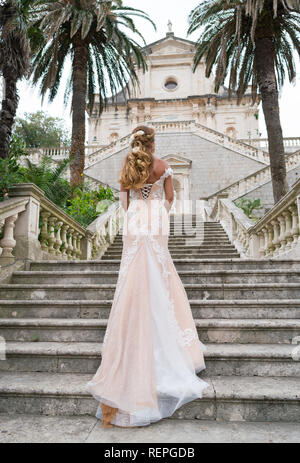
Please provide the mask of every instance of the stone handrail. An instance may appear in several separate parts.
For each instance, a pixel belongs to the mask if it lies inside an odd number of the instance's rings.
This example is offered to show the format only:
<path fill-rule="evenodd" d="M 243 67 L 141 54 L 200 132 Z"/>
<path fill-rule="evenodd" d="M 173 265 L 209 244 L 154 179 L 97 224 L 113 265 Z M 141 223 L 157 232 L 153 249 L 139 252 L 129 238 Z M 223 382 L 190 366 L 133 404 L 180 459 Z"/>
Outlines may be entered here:
<path fill-rule="evenodd" d="M 89 181 L 94 188 L 97 189 L 100 185 L 104 187 L 109 187 L 112 191 L 114 194 L 114 195 L 118 197 L 121 191 L 101 181 L 90 176 L 86 174 L 84 174 L 84 179 Z"/>
<path fill-rule="evenodd" d="M 17 259 L 44 260 L 54 259 L 59 260 L 88 260 L 101 257 L 103 253 L 114 239 L 122 224 L 122 211 L 119 202 L 113 203 L 106 212 L 100 215 L 89 227 L 85 228 L 45 196 L 43 191 L 34 184 L 16 184 L 9 189 L 9 199 L 0 203 L 0 221 L 1 229 L 4 224 L 4 235 L 0 243 L 2 254 L 0 258 L 0 265 L 10 264 Z"/>
<path fill-rule="evenodd" d="M 255 172 L 240 180 L 239 180 L 208 197 L 204 199 L 206 199 L 212 208 L 215 202 L 220 194 L 225 194 L 232 199 L 236 199 L 241 197 L 255 189 L 270 181 L 271 181 L 271 176 L 270 167 L 268 166 Z M 300 150 L 285 156 L 287 172 L 293 169 L 300 164 Z"/>
<path fill-rule="evenodd" d="M 269 148 L 268 138 L 260 138 L 252 139 L 248 138 L 250 139 L 242 139 L 238 140 L 249 145 L 266 150 L 267 152 Z M 285 149 L 286 148 L 295 148 L 295 150 L 300 147 L 300 137 L 284 137 L 283 141 Z"/>
<path fill-rule="evenodd" d="M 101 159 L 109 155 L 112 155 L 117 152 L 125 148 L 129 147 L 130 138 L 131 134 L 128 134 L 128 135 L 119 139 L 100 149 L 95 151 L 87 156 L 85 162 L 85 168 L 86 168 L 90 167 L 96 163 Z"/>
<path fill-rule="evenodd" d="M 40 160 L 43 155 L 49 156 L 55 160 L 60 160 L 64 159 L 69 156 L 70 150 L 70 146 L 60 146 L 58 147 L 53 147 L 51 148 L 47 147 L 29 148 L 26 150 L 30 158 L 31 159 L 36 160 L 34 159 Z M 91 154 L 100 149 L 103 148 L 103 145 L 95 144 L 86 145 L 85 149 L 86 155 Z"/>
<path fill-rule="evenodd" d="M 92 237 L 90 241 L 91 243 L 91 250 L 89 254 L 92 259 L 96 257 L 101 258 L 104 253 L 109 246 L 114 240 L 115 237 L 119 231 L 123 223 L 124 211 L 119 201 L 111 205 L 107 211 L 103 213 L 91 224 L 86 228 L 90 233 Z"/>
<path fill-rule="evenodd" d="M 269 154 L 265 151 L 259 148 L 254 147 L 239 140 L 237 140 L 226 135 L 213 129 L 209 128 L 198 123 L 195 123 L 195 132 L 196 134 L 227 148 L 246 156 L 256 160 L 264 164 L 269 165 Z"/>
<path fill-rule="evenodd" d="M 217 198 L 217 205 L 212 209 L 206 202 L 205 210 L 206 218 L 220 221 L 229 236 L 230 239 L 235 245 L 242 257 L 255 258 L 281 258 L 283 257 L 300 258 L 300 228 L 299 224 L 300 210 L 300 178 L 282 199 L 255 224 L 247 217 L 241 209 L 234 205 L 231 199 L 222 197 Z"/>

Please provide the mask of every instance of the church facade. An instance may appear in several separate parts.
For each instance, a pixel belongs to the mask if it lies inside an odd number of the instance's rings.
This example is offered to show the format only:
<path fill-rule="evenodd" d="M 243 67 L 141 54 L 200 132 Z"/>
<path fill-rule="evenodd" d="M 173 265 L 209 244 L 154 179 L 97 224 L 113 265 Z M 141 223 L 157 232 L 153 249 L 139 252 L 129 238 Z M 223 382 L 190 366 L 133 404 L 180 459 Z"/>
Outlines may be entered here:
<path fill-rule="evenodd" d="M 89 115 L 89 124 L 88 139 L 89 145 L 104 146 L 130 133 L 135 126 L 152 121 L 182 121 L 193 120 L 198 123 L 237 139 L 255 139 L 259 137 L 258 118 L 258 109 L 256 104 L 252 106 L 250 90 L 238 106 L 235 96 L 229 97 L 226 88 L 222 87 L 217 95 L 214 91 L 214 77 L 206 78 L 204 62 L 200 64 L 194 73 L 193 70 L 193 61 L 195 50 L 195 42 L 176 37 L 170 29 L 164 38 L 148 45 L 143 50 L 148 68 L 146 72 L 138 70 L 139 88 L 131 88 L 130 96 L 127 100 L 121 92 L 116 98 L 116 103 L 110 103 L 104 112 L 99 118 L 97 108 L 97 98 L 94 112 Z"/>
<path fill-rule="evenodd" d="M 175 36 L 170 29 L 164 38 L 146 46 L 143 50 L 149 67 L 146 72 L 139 71 L 140 88 L 132 89 L 131 97 L 126 100 L 121 92 L 117 97 L 117 104 L 110 103 L 99 118 L 97 110 L 89 116 L 89 147 L 91 155 L 86 160 L 85 174 L 91 178 L 119 189 L 118 179 L 126 156 L 129 150 L 129 135 L 137 125 L 146 124 L 156 128 L 156 155 L 166 160 L 174 171 L 174 185 L 178 207 L 186 201 L 204 199 L 264 168 L 269 164 L 268 154 L 247 144 L 240 143 L 239 139 L 258 139 L 258 105 L 252 105 L 250 92 L 244 96 L 239 106 L 235 97 L 229 98 L 227 89 L 223 86 L 217 95 L 214 91 L 214 77 L 206 78 L 203 62 L 193 73 L 193 61 L 195 50 L 195 43 Z"/>

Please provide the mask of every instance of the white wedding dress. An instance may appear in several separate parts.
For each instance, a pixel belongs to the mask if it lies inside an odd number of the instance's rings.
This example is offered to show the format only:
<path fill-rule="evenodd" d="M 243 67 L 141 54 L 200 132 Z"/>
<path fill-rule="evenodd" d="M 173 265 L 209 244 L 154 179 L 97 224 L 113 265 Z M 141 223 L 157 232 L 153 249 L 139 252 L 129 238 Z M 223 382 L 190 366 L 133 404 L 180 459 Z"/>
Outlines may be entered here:
<path fill-rule="evenodd" d="M 202 396 L 202 391 L 209 385 L 196 375 L 205 368 L 203 353 L 205 347 L 199 339 L 186 293 L 174 265 L 168 249 L 168 216 L 164 203 L 164 180 L 173 173 L 169 167 L 158 181 L 137 191 L 131 191 L 131 200 L 125 219 L 123 230 L 123 250 L 119 275 L 113 303 L 104 340 L 101 364 L 93 379 L 88 383 L 89 392 L 100 402 L 96 417 L 102 418 L 102 403 L 115 411 L 111 423 L 120 426 L 143 426 L 172 415 L 179 407 Z"/>

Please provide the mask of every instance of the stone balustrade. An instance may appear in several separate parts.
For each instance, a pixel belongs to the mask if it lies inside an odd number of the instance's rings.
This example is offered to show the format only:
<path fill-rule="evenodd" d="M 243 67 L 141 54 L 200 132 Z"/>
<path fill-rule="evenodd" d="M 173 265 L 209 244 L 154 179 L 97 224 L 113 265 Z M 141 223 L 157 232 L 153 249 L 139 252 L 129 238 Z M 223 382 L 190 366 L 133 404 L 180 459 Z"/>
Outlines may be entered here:
<path fill-rule="evenodd" d="M 220 194 L 225 194 L 233 200 L 237 199 L 247 194 L 253 190 L 257 188 L 270 181 L 271 181 L 271 174 L 270 167 L 268 166 L 228 186 L 208 197 L 204 199 L 206 199 L 211 207 L 213 207 L 217 199 Z M 292 170 L 300 164 L 300 150 L 293 153 L 286 155 L 286 165 L 287 171 Z"/>
<path fill-rule="evenodd" d="M 120 193 L 120 190 L 117 189 L 100 181 L 100 180 L 94 178 L 86 174 L 84 174 L 84 180 L 87 180 L 96 191 L 99 187 L 100 186 L 102 186 L 106 188 L 110 188 L 114 194 L 115 197 L 118 197 Z"/>
<path fill-rule="evenodd" d="M 282 199 L 255 224 L 247 217 L 241 209 L 234 205 L 231 199 L 219 196 L 213 208 L 207 203 L 204 208 L 206 220 L 218 220 L 222 225 L 240 253 L 242 257 L 253 258 L 300 258 L 300 228 L 299 224 L 300 210 L 300 178 Z"/>
<path fill-rule="evenodd" d="M 87 230 L 89 231 L 91 238 L 90 242 L 91 246 L 90 254 L 91 258 L 101 258 L 109 246 L 111 244 L 112 244 L 115 238 L 123 224 L 124 216 L 124 211 L 119 202 L 116 202 L 105 212 L 100 215 L 93 223 L 88 226 Z"/>
<path fill-rule="evenodd" d="M 0 265 L 2 266 L 18 260 L 88 260 L 101 257 L 108 246 L 112 243 L 122 224 L 122 210 L 119 202 L 113 203 L 107 211 L 99 216 L 95 221 L 86 228 L 83 227 L 75 220 L 46 197 L 43 191 L 34 184 L 18 184 L 11 187 L 9 191 L 9 198 L 0 203 L 0 228 L 4 229 L 3 236 L 0 242 Z"/>
<path fill-rule="evenodd" d="M 190 132 L 194 130 L 194 120 L 187 120 L 183 121 L 173 120 L 175 121 L 169 120 L 171 121 L 149 121 L 147 124 L 155 129 L 156 133 L 170 133 L 174 132 L 179 133 L 186 132 Z"/>
<path fill-rule="evenodd" d="M 95 151 L 87 156 L 85 162 L 85 168 L 87 168 L 97 163 L 99 160 L 104 158 L 105 156 L 113 154 L 123 149 L 128 147 L 129 145 L 131 134 L 128 134 L 128 135 L 119 139 L 104 147 L 100 149 Z"/>
<path fill-rule="evenodd" d="M 237 152 L 245 156 L 249 157 L 267 165 L 269 164 L 269 154 L 261 149 L 254 146 L 249 145 L 243 142 L 230 137 L 220 132 L 214 130 L 210 128 L 197 123 L 194 123 L 195 128 L 194 133 L 222 146 Z"/>
<path fill-rule="evenodd" d="M 286 137 L 283 139 L 284 147 L 286 152 L 295 151 L 300 149 L 300 137 Z M 268 139 L 266 138 L 261 138 L 257 139 L 240 139 L 239 141 L 243 142 L 243 143 L 263 149 L 263 150 L 267 151 L 269 150 L 269 146 Z"/>

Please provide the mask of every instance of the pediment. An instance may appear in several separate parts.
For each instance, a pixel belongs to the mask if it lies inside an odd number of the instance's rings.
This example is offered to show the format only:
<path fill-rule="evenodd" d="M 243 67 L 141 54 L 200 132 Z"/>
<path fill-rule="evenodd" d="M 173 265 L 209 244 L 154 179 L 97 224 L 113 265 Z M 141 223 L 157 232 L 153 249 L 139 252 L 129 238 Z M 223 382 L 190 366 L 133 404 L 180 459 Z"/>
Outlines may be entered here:
<path fill-rule="evenodd" d="M 152 56 L 160 55 L 164 55 L 181 54 L 190 53 L 194 51 L 194 46 L 192 42 L 186 42 L 173 38 L 167 38 L 163 40 L 155 43 L 151 46 Z"/>
<path fill-rule="evenodd" d="M 166 161 L 170 166 L 179 167 L 191 167 L 192 161 L 189 159 L 176 155 L 167 155 L 161 158 Z"/>

